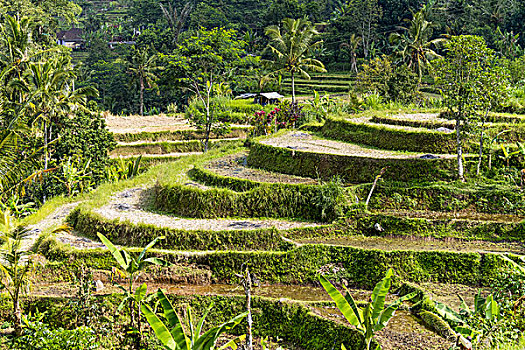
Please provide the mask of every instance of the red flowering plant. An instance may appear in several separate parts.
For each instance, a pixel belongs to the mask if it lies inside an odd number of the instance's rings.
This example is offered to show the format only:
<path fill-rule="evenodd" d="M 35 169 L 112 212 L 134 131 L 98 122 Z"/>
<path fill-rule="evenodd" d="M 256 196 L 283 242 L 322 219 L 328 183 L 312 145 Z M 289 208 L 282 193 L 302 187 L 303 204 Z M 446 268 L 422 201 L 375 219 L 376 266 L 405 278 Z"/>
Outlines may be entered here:
<path fill-rule="evenodd" d="M 251 119 L 251 123 L 254 127 L 252 132 L 253 136 L 269 135 L 277 130 L 276 125 L 276 119 L 277 109 L 267 112 L 263 110 L 254 112 L 254 113 Z"/>
<path fill-rule="evenodd" d="M 280 103 L 279 108 L 276 108 L 277 112 L 277 117 L 279 128 L 295 128 L 297 122 L 304 118 L 303 106 L 301 106 L 296 102 L 284 101 Z"/>
<path fill-rule="evenodd" d="M 298 105 L 297 103 L 291 103 L 287 101 L 284 101 L 276 108 L 268 112 L 262 110 L 254 113 L 250 121 L 254 128 L 251 135 L 255 136 L 270 135 L 280 129 L 287 128 L 294 128 L 298 120 L 304 117 L 302 110 L 303 107 Z"/>

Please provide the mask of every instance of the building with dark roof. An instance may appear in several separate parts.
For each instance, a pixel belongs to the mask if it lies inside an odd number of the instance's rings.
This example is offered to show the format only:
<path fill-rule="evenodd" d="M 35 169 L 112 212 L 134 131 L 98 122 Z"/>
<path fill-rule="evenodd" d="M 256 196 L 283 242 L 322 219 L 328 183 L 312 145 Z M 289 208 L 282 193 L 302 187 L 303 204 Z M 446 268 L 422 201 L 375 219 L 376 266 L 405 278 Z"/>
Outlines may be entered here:
<path fill-rule="evenodd" d="M 61 31 L 57 33 L 57 43 L 64 46 L 68 47 L 72 49 L 77 49 L 81 47 L 84 41 L 82 37 L 83 30 L 79 28 L 73 28 L 66 31 Z"/>

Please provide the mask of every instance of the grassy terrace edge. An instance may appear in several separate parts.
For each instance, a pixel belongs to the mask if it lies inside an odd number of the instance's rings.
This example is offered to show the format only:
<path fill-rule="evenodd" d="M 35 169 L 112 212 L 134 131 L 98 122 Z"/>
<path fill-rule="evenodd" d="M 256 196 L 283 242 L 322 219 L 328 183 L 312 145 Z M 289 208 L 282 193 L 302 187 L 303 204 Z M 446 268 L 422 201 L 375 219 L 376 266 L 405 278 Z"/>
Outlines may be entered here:
<path fill-rule="evenodd" d="M 382 149 L 396 151 L 405 151 L 422 153 L 451 154 L 455 153 L 456 143 L 455 134 L 451 134 L 423 129 L 419 130 L 406 130 L 390 127 L 386 125 L 353 122 L 344 118 L 332 116 L 326 119 L 320 133 L 324 137 L 336 140 L 366 145 Z"/>
<path fill-rule="evenodd" d="M 197 164 L 189 173 L 191 177 L 213 186 L 220 186 L 220 188 L 201 189 L 179 183 L 169 178 L 160 179 L 155 188 L 154 206 L 158 210 L 187 217 L 204 218 L 229 217 L 254 217 L 297 218 L 327 222 L 333 220 L 342 212 L 345 205 L 343 197 L 327 185 L 285 184 L 256 183 L 252 181 L 216 176 L 211 172 L 205 170 Z M 243 192 L 235 192 L 239 189 Z"/>
<path fill-rule="evenodd" d="M 260 139 L 250 140 L 250 151 L 247 161 L 248 165 L 254 167 L 276 172 L 307 177 L 329 179 L 334 176 L 341 176 L 344 181 L 352 183 L 370 183 L 383 167 L 390 167 L 383 177 L 389 180 L 406 181 L 431 178 L 435 180 L 451 180 L 455 178 L 456 159 L 399 159 L 377 158 L 311 152 L 271 146 L 263 144 Z"/>
<path fill-rule="evenodd" d="M 115 141 L 120 142 L 152 141 L 167 141 L 171 140 L 175 141 L 180 140 L 196 140 L 204 138 L 204 130 L 193 130 L 189 129 L 187 130 L 163 131 L 128 133 L 113 133 Z M 210 134 L 210 138 L 216 139 L 227 138 L 245 138 L 247 135 L 250 129 L 249 127 L 232 127 L 229 133 L 219 135 L 214 133 Z"/>
<path fill-rule="evenodd" d="M 495 184 L 475 185 L 456 182 L 449 184 L 445 183 L 436 182 L 432 183 L 412 184 L 396 184 L 379 183 L 370 202 L 370 208 L 381 210 L 422 210 L 452 212 L 461 211 L 494 214 L 502 214 L 525 215 L 525 191 L 518 188 Z M 365 198 L 369 190 L 369 185 L 360 185 L 355 188 L 359 198 Z"/>
<path fill-rule="evenodd" d="M 190 263 L 211 270 L 213 280 L 230 283 L 235 281 L 235 274 L 244 266 L 249 265 L 252 272 L 265 282 L 295 284 L 316 283 L 319 269 L 327 264 L 340 264 L 344 269 L 344 277 L 352 285 L 371 289 L 375 283 L 380 280 L 388 268 L 392 266 L 401 280 L 413 282 L 429 282 L 454 283 L 475 286 L 489 285 L 491 281 L 497 277 L 502 267 L 506 264 L 499 254 L 485 253 L 466 253 L 435 251 L 390 251 L 370 250 L 350 247 L 313 244 L 301 246 L 286 252 L 277 252 L 255 251 L 250 252 L 232 251 L 223 251 L 192 253 L 160 250 L 152 250 L 149 254 L 161 257 L 173 263 Z M 83 265 L 98 269 L 110 270 L 114 263 L 113 258 L 109 252 L 101 249 L 87 250 L 79 250 L 64 245 L 49 237 L 40 241 L 40 250 L 48 260 L 62 263 L 61 268 L 67 270 Z M 131 252 L 141 250 L 130 248 Z"/>
<path fill-rule="evenodd" d="M 218 249 L 227 250 L 264 250 L 281 251 L 291 249 L 295 245 L 284 240 L 277 229 L 273 228 L 252 230 L 225 230 L 221 231 L 203 230 L 185 230 L 166 228 L 148 224 L 135 224 L 117 219 L 113 220 L 106 219 L 99 214 L 91 212 L 84 208 L 78 207 L 67 218 L 68 223 L 78 232 L 86 237 L 97 240 L 97 233 L 102 233 L 115 244 L 138 247 L 145 246 L 154 239 L 163 235 L 165 239 L 158 242 L 156 247 L 160 249 L 181 250 L 214 250 Z"/>

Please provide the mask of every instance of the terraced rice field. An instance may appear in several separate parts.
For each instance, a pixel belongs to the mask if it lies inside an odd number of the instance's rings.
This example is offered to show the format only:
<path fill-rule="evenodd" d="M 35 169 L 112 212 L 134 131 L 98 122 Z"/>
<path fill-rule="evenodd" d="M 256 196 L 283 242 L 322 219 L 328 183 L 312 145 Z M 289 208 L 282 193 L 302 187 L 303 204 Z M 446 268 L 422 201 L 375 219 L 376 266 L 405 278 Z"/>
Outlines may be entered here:
<path fill-rule="evenodd" d="M 325 274 L 340 286 L 345 284 L 358 302 L 367 302 L 373 286 L 389 266 L 396 271 L 396 291 L 403 294 L 403 288 L 415 288 L 421 292 L 420 297 L 445 302 L 455 309 L 459 306 L 458 293 L 472 306 L 474 292 L 481 287 L 486 295 L 487 278 L 498 274 L 500 254 L 524 254 L 525 207 L 515 199 L 525 194 L 518 188 L 470 189 L 459 195 L 453 190 L 453 183 L 427 178 L 431 172 L 449 176 L 455 156 L 449 152 L 435 153 L 406 149 L 430 132 L 421 126 L 380 123 L 372 118 L 354 118 L 347 121 L 363 129 L 385 125 L 381 132 L 404 132 L 405 142 L 395 150 L 379 138 L 368 142 L 351 142 L 354 130 L 327 135 L 294 130 L 251 141 L 247 149 L 240 142 L 224 146 L 225 139 L 213 141 L 219 145 L 206 154 L 196 152 L 178 153 L 181 159 L 150 167 L 137 178 L 105 186 L 87 198 L 61 206 L 32 227 L 34 233 L 27 245 L 35 242 L 40 234 L 67 221 L 73 226 L 73 233 L 52 235 L 44 240 L 41 255 L 67 273 L 69 261 L 89 262 L 104 286 L 97 294 L 106 295 L 116 291 L 109 283 L 113 261 L 96 236 L 99 231 L 118 244 L 136 252 L 154 237 L 166 236 L 150 253 L 173 263 L 169 268 L 147 270 L 140 278 L 152 288 L 161 287 L 177 298 L 204 298 L 242 307 L 244 294 L 235 275 L 247 265 L 262 283 L 253 290 L 257 318 L 279 309 L 282 327 L 296 330 L 271 335 L 282 337 L 284 347 L 293 342 L 298 349 L 317 349 L 294 327 L 311 322 L 337 347 L 342 340 L 356 336 L 355 330 L 348 326 L 316 280 L 319 273 Z M 171 147 L 193 147 L 198 136 L 184 120 L 169 117 L 131 118 L 107 118 L 109 129 L 119 134 L 119 145 L 112 156 L 174 157 L 162 148 L 159 138 Z M 380 332 L 377 339 L 385 349 L 449 349 L 450 342 L 432 330 L 411 303 L 405 303 L 385 330 Z M 67 284 L 50 284 L 48 280 L 36 281 L 36 295 L 70 297 L 74 292 Z M 385 161 L 389 167 L 367 210 L 354 205 L 365 201 L 372 182 Z M 444 122 L 435 115 L 425 114 L 388 116 L 395 121 Z M 335 198 L 330 178 L 336 174 L 342 187 Z M 503 212 L 498 203 L 503 199 L 517 203 Z M 453 201 L 461 210 L 450 210 L 447 201 Z M 337 337 L 329 335 L 331 327 L 337 327 Z M 441 137 L 447 132 L 430 131 Z M 490 193 L 489 199 L 476 193 Z M 405 182 L 399 182 L 399 176 L 406 176 Z M 418 190 L 406 190 L 417 184 Z M 422 149 L 429 145 L 419 142 Z"/>

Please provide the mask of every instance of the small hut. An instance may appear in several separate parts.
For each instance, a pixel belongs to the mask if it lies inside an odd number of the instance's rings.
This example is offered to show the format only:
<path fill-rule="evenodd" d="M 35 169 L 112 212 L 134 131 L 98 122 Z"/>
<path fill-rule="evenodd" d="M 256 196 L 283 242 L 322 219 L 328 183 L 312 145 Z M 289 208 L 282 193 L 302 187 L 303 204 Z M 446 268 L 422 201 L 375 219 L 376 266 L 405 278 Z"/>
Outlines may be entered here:
<path fill-rule="evenodd" d="M 72 49 L 80 49 L 83 45 L 84 41 L 82 37 L 83 33 L 83 30 L 79 28 L 73 28 L 69 30 L 64 30 L 57 33 L 57 44 L 68 47 Z"/>
<path fill-rule="evenodd" d="M 267 93 L 261 93 L 256 95 L 254 99 L 254 103 L 262 105 L 275 104 L 279 103 L 279 100 L 284 97 L 284 96 L 276 92 L 271 92 Z"/>

